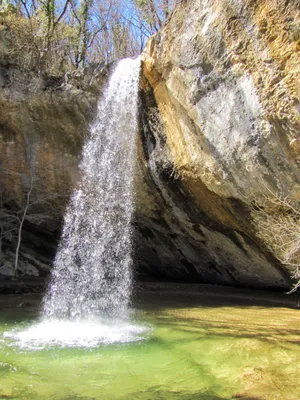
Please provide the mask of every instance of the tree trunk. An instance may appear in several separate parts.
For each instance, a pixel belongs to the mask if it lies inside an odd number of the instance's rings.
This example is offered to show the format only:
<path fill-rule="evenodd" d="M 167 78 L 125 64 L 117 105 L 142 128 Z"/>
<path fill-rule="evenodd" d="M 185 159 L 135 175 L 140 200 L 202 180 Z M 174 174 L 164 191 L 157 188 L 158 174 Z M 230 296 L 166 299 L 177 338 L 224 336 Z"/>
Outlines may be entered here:
<path fill-rule="evenodd" d="M 29 190 L 27 194 L 26 202 L 20 223 L 18 231 L 18 237 L 16 251 L 15 255 L 14 272 L 14 280 L 17 276 L 17 271 L 19 260 L 19 253 L 22 240 L 22 231 L 24 223 L 27 213 L 30 203 L 30 199 L 33 188 L 33 178 L 31 174 L 31 179 L 30 186 Z"/>
<path fill-rule="evenodd" d="M 161 29 L 162 23 L 157 12 L 156 7 L 154 1 L 155 0 L 149 0 L 149 5 L 150 9 L 151 17 L 153 21 L 155 28 L 158 31 L 160 27 Z M 158 29 L 157 27 L 158 24 Z"/>
<path fill-rule="evenodd" d="M 163 2 L 163 6 L 164 16 L 166 20 L 169 16 L 169 0 L 164 0 Z"/>

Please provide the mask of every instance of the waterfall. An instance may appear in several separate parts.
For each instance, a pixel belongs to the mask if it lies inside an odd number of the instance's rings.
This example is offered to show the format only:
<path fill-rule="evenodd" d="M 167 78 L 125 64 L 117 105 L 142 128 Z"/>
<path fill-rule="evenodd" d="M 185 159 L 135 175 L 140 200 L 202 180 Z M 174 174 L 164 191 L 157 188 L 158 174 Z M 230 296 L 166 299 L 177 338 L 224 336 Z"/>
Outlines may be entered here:
<path fill-rule="evenodd" d="M 131 221 L 134 208 L 134 194 L 133 181 L 136 153 L 137 109 L 140 63 L 140 59 L 124 59 L 119 62 L 111 76 L 107 87 L 98 105 L 97 117 L 91 128 L 90 137 L 84 146 L 80 170 L 81 175 L 79 184 L 73 195 L 65 216 L 63 233 L 55 261 L 49 288 L 44 300 L 43 313 L 47 319 L 75 319 L 101 315 L 122 315 L 127 309 L 130 300 L 132 272 L 132 234 Z"/>
<path fill-rule="evenodd" d="M 21 330 L 17 329 L 4 333 L 4 337 L 11 339 L 22 349 L 37 350 L 50 346 L 71 347 L 96 347 L 102 344 L 125 343 L 142 340 L 149 328 L 132 322 L 127 312 L 131 294 L 132 264 L 132 234 L 131 221 L 134 208 L 134 193 L 133 182 L 136 154 L 137 112 L 140 60 L 124 59 L 119 62 L 111 76 L 107 87 L 98 105 L 98 111 L 88 139 L 84 147 L 80 167 L 81 175 L 78 187 L 74 192 L 65 216 L 63 232 L 56 258 L 48 291 L 44 298 L 42 318 L 37 322 Z"/>

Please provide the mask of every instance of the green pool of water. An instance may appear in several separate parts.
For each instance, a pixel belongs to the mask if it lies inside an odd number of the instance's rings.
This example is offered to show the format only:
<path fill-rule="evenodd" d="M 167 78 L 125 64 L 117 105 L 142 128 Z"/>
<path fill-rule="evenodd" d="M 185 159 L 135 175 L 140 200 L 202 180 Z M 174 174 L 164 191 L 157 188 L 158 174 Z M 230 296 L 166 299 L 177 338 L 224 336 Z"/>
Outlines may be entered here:
<path fill-rule="evenodd" d="M 0 325 L 0 399 L 65 399 L 142 400 L 149 399 L 204 400 L 221 399 L 274 400 L 279 399 L 300 400 L 299 380 L 300 374 L 299 331 L 300 327 L 298 310 L 277 307 L 247 306 L 217 306 L 201 305 L 193 306 L 178 302 L 172 305 L 156 300 L 156 305 L 141 305 L 134 315 L 135 323 L 152 328 L 144 334 L 144 340 L 130 343 L 101 345 L 94 348 L 63 348 L 55 346 L 33 351 L 19 348 L 12 339 L 4 337 L 2 333 L 25 329 L 36 322 L 36 310 L 29 308 L 13 308 L 1 310 Z"/>

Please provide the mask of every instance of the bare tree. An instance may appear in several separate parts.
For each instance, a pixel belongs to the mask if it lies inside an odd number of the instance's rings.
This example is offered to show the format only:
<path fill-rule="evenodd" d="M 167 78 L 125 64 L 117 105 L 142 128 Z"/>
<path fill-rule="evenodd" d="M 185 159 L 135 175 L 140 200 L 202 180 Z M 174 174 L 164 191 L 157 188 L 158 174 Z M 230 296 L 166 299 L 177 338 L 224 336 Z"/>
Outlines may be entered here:
<path fill-rule="evenodd" d="M 28 162 L 28 170 L 26 175 L 18 171 L 14 171 L 1 168 L 0 183 L 8 179 L 17 182 L 23 181 L 23 199 L 16 200 L 11 196 L 7 195 L 7 191 L 1 190 L 0 195 L 0 260 L 3 255 L 3 240 L 10 243 L 9 247 L 14 246 L 14 268 L 13 273 L 15 279 L 18 273 L 20 253 L 23 240 L 25 223 L 29 223 L 35 225 L 41 225 L 50 222 L 57 211 L 57 201 L 64 203 L 66 201 L 62 199 L 69 195 L 65 193 L 50 192 L 46 190 L 43 185 L 43 176 L 53 169 L 53 164 L 44 165 L 38 169 L 33 157 Z"/>
<path fill-rule="evenodd" d="M 145 24 L 147 24 L 152 34 L 158 32 L 161 28 L 163 24 L 168 18 L 175 7 L 180 2 L 177 0 L 133 0 L 133 2 L 136 7 L 142 15 Z"/>
<path fill-rule="evenodd" d="M 46 22 L 45 24 L 43 46 L 40 61 L 41 67 L 42 69 L 46 61 L 46 59 L 51 49 L 51 45 L 53 40 L 55 30 L 56 30 L 60 22 L 64 16 L 67 10 L 70 0 L 64 0 L 61 11 L 59 13 L 58 11 L 55 0 L 39 0 L 41 12 L 43 13 L 42 18 L 42 22 L 44 18 Z"/>
<path fill-rule="evenodd" d="M 71 69 L 83 68 L 88 62 L 110 62 L 120 57 L 135 56 L 142 51 L 148 38 L 159 30 L 172 11 L 177 1 L 173 0 L 33 0 L 11 0 L 15 6 L 14 11 L 8 17 L 6 22 L 9 26 L 12 39 L 11 63 L 18 64 L 26 71 L 35 71 L 41 74 L 60 76 Z"/>
<path fill-rule="evenodd" d="M 17 244 L 15 252 L 14 273 L 14 278 L 15 276 L 16 278 L 19 261 L 19 254 L 22 238 L 23 228 L 25 220 L 27 216 L 28 210 L 30 206 L 31 199 L 31 195 L 33 190 L 33 177 L 31 174 L 30 179 L 30 185 L 28 191 L 26 195 L 26 201 L 23 209 L 20 216 L 19 217 L 19 213 L 16 214 L 16 218 L 18 219 L 19 224 L 18 229 Z"/>
<path fill-rule="evenodd" d="M 169 0 L 163 0 L 163 10 L 165 19 L 167 19 L 169 17 L 170 11 L 169 4 Z"/>

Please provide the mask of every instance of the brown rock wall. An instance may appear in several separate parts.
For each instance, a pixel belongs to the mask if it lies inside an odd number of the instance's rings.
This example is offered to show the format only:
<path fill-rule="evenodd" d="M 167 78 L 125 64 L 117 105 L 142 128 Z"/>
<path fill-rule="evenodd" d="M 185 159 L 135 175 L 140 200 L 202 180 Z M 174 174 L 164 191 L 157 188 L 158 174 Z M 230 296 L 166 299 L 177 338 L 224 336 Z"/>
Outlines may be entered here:
<path fill-rule="evenodd" d="M 194 268 L 194 276 L 207 281 L 239 284 L 284 286 L 288 282 L 286 271 L 292 272 L 288 267 L 284 267 L 274 258 L 279 256 L 268 242 L 263 239 L 253 218 L 252 204 L 264 204 L 264 199 L 271 194 L 297 197 L 300 179 L 298 146 L 299 138 L 299 41 L 298 32 L 299 22 L 298 1 L 263 1 L 203 0 L 183 3 L 173 14 L 165 28 L 150 40 L 144 55 L 143 72 L 152 89 L 162 125 L 165 147 L 152 150 L 148 157 L 148 168 L 156 178 L 163 175 L 173 177 L 173 186 L 165 179 L 165 191 L 159 191 L 182 231 L 176 238 L 178 248 L 170 250 L 167 264 L 161 256 L 159 262 L 164 265 L 165 275 L 170 276 L 171 265 L 182 264 L 181 270 Z M 178 230 L 174 221 L 168 224 L 169 234 L 178 235 Z M 185 248 L 193 237 L 193 250 Z M 168 159 L 169 165 L 161 163 L 161 159 Z M 155 239 L 148 233 L 148 243 Z"/>

